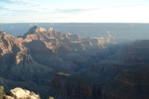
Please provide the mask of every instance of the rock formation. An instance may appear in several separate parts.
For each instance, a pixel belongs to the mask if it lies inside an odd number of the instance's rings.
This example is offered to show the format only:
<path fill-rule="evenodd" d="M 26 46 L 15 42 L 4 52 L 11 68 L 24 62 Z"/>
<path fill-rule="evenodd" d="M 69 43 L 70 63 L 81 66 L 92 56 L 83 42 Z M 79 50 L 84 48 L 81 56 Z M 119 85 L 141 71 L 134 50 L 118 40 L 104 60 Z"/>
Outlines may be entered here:
<path fill-rule="evenodd" d="M 17 87 L 18 88 L 11 89 L 10 91 L 10 95 L 7 95 L 3 97 L 6 99 L 40 99 L 40 96 L 36 94 L 33 92 L 31 92 L 28 90 Z"/>

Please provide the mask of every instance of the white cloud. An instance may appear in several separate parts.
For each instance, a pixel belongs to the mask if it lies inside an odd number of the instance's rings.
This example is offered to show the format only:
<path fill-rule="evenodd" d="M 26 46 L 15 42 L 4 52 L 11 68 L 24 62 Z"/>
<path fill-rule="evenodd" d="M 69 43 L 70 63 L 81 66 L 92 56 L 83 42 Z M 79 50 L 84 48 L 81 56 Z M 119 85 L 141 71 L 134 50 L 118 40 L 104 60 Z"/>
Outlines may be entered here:
<path fill-rule="evenodd" d="M 40 6 L 40 5 L 34 2 L 32 2 L 25 0 L 0 0 L 1 1 L 7 3 L 15 4 L 19 5 L 30 6 Z"/>
<path fill-rule="evenodd" d="M 97 8 L 70 8 L 60 9 L 56 9 L 52 12 L 57 13 L 62 13 L 66 14 L 71 13 L 77 13 L 82 12 L 91 11 L 99 9 L 102 9 L 99 7 Z"/>
<path fill-rule="evenodd" d="M 0 9 L 3 10 L 15 12 L 22 12 L 20 13 L 29 12 L 36 12 L 36 11 L 31 9 L 23 8 L 18 9 L 13 7 L 7 6 L 0 6 Z"/>

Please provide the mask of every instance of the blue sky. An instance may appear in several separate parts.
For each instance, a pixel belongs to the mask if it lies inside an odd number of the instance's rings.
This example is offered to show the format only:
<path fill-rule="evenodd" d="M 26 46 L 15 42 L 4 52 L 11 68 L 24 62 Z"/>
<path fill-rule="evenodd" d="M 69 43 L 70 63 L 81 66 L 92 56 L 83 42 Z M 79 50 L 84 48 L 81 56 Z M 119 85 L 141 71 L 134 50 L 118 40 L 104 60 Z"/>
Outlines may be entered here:
<path fill-rule="evenodd" d="M 148 14 L 149 6 L 149 0 L 0 0 L 0 23 L 8 23 L 37 22 L 93 22 L 95 23 L 100 22 L 114 22 L 118 23 L 121 22 L 128 23 L 126 22 L 139 23 L 149 23 L 149 12 Z"/>

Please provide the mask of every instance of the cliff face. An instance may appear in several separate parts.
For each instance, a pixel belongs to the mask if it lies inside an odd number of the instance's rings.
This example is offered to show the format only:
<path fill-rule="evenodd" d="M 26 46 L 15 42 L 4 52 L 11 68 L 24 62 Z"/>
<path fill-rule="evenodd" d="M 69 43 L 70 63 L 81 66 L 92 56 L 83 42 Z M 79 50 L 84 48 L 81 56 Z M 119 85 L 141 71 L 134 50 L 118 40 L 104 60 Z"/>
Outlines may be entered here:
<path fill-rule="evenodd" d="M 104 95 L 105 99 L 110 99 L 108 98 L 115 99 L 137 99 L 135 98 L 142 99 L 148 99 L 149 97 L 148 93 L 149 95 L 148 85 L 149 87 L 148 80 L 149 76 L 148 75 L 149 73 L 147 72 L 143 73 L 145 72 L 135 71 L 128 71 L 126 72 L 125 72 L 121 74 L 117 77 L 106 84 L 102 87 L 102 93 L 100 94 Z"/>
<path fill-rule="evenodd" d="M 12 36 L 4 32 L 1 32 L 0 35 L 0 58 L 1 58 L 0 60 L 1 64 L 8 66 L 9 64 L 10 66 L 17 65 L 24 65 L 24 63 L 29 63 L 31 60 L 31 58 L 28 52 L 28 49 L 21 44 L 22 43 L 17 43 L 15 37 Z"/>
<path fill-rule="evenodd" d="M 46 67 L 38 63 L 32 59 L 32 57 L 29 49 L 25 47 L 22 43 L 19 42 L 18 43 L 16 38 L 4 32 L 0 32 L 0 51 L 1 49 L 0 56 L 0 65 L 1 63 L 0 75 L 5 78 L 13 80 L 22 81 L 26 81 L 30 80 L 35 78 L 34 77 L 38 78 L 39 82 L 38 80 L 39 83 L 41 79 L 41 77 L 46 78 L 44 77 L 49 76 L 49 72 L 53 71 L 52 70 L 52 69 Z M 44 79 L 43 80 L 44 82 Z"/>
<path fill-rule="evenodd" d="M 52 78 L 48 84 L 49 87 L 51 87 L 51 92 L 54 92 L 49 94 L 55 97 L 55 98 L 64 99 L 84 99 L 82 98 L 89 99 L 97 99 L 101 97 L 100 94 L 101 90 L 100 85 L 97 85 L 92 83 L 87 79 L 83 79 L 82 77 L 72 76 L 72 77 L 65 75 L 55 74 Z"/>
<path fill-rule="evenodd" d="M 102 94 L 104 94 L 107 99 L 111 98 L 109 97 L 114 97 L 111 99 L 137 99 L 135 98 L 142 99 L 148 99 L 149 97 L 149 92 L 148 88 L 149 84 L 148 85 L 149 73 L 149 60 L 148 56 L 149 50 L 148 51 L 149 47 L 148 45 L 149 41 L 147 40 L 143 40 L 141 41 L 137 41 L 130 45 L 126 46 L 125 46 L 114 55 L 115 56 L 119 55 L 120 54 L 116 54 L 121 52 L 122 56 L 120 60 L 121 60 L 121 64 L 126 70 L 126 71 L 122 73 L 112 80 L 103 86 L 103 90 Z M 113 55 L 112 58 L 114 58 Z"/>
<path fill-rule="evenodd" d="M 149 49 L 148 51 L 149 47 L 149 44 L 148 46 L 149 40 L 145 40 L 141 41 L 136 41 L 133 45 L 124 47 L 123 50 L 123 51 L 127 52 L 131 52 L 126 55 L 125 56 L 124 61 L 131 63 L 139 63 L 137 62 L 141 63 L 144 63 L 149 64 L 149 60 L 148 62 L 149 56 Z"/>

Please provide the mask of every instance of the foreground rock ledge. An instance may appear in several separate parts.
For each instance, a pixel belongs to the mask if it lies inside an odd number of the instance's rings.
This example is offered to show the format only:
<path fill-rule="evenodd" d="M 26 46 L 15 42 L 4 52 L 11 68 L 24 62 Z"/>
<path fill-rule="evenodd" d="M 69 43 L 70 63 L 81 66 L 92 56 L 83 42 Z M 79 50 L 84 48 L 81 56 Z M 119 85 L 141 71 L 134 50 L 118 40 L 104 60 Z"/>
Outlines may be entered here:
<path fill-rule="evenodd" d="M 15 88 L 10 90 L 10 96 L 7 95 L 7 97 L 6 95 L 4 99 L 41 99 L 39 98 L 41 97 L 33 92 L 28 91 L 30 90 L 23 89 L 19 87 Z"/>

